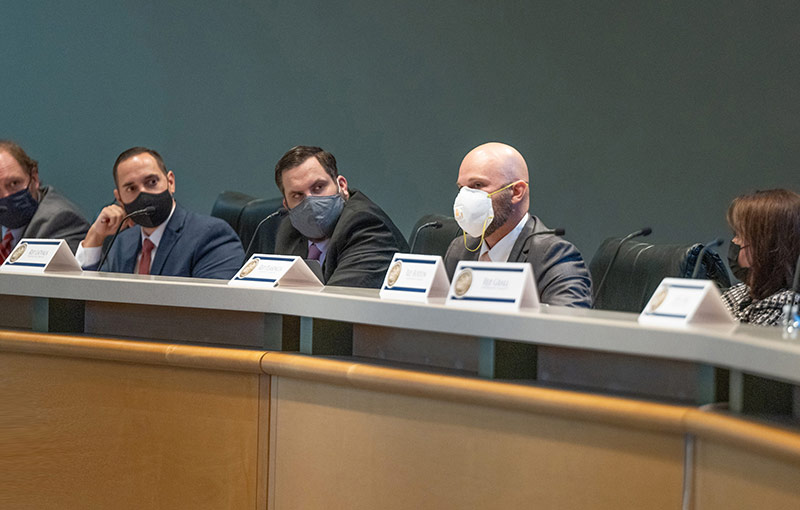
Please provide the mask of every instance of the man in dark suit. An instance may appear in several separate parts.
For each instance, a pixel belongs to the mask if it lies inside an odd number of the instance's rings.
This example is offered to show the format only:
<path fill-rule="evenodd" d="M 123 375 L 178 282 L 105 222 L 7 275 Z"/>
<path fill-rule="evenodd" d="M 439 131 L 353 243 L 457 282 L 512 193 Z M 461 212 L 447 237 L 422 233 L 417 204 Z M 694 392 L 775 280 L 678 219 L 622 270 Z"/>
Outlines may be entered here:
<path fill-rule="evenodd" d="M 529 214 L 528 167 L 522 155 L 512 147 L 499 143 L 487 143 L 472 150 L 464 159 L 460 167 L 457 183 L 460 189 L 454 208 L 455 218 L 465 233 L 452 241 L 445 256 L 445 267 L 451 279 L 460 260 L 479 260 L 499 262 L 529 262 L 532 266 L 540 301 L 546 304 L 579 307 L 591 307 L 591 279 L 585 263 L 574 245 L 552 234 L 536 234 L 549 230 L 537 217 Z"/>
<path fill-rule="evenodd" d="M 360 192 L 349 188 L 346 178 L 339 174 L 334 156 L 318 147 L 298 146 L 288 151 L 275 166 L 275 181 L 283 196 L 283 205 L 288 211 L 288 218 L 284 218 L 278 228 L 275 243 L 275 253 L 298 256 L 319 261 L 322 267 L 323 283 L 329 285 L 379 288 L 394 253 L 408 251 L 406 240 L 384 211 Z M 269 245 L 263 234 L 257 232 L 248 256 L 260 252 L 260 245 Z"/>
<path fill-rule="evenodd" d="M 219 219 L 193 213 L 178 205 L 173 197 L 175 190 L 175 177 L 172 171 L 168 171 L 161 157 L 156 151 L 141 147 L 134 147 L 122 153 L 114 163 L 115 197 L 118 203 L 105 207 L 89 230 L 76 255 L 84 269 L 116 272 L 225 279 L 231 278 L 241 266 L 244 254 L 240 240 L 228 224 Z M 150 207 L 150 213 L 136 215 L 126 221 L 126 230 L 122 231 L 111 248 L 102 268 L 98 268 L 104 240 L 113 234 L 126 215 Z"/>
<path fill-rule="evenodd" d="M 90 225 L 76 206 L 49 186 L 42 186 L 39 179 L 37 161 L 32 159 L 17 143 L 0 139 L 0 224 L 2 228 L 0 235 L 0 264 L 22 238 L 64 239 L 74 252 Z"/>

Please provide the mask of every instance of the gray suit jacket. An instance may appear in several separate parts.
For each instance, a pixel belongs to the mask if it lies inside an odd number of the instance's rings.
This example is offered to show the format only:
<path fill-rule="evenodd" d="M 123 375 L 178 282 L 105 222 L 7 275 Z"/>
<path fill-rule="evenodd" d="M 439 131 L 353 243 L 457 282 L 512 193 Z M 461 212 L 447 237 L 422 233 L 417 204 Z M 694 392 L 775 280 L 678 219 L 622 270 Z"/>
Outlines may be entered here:
<path fill-rule="evenodd" d="M 551 234 L 531 235 L 537 232 L 549 230 L 538 218 L 532 215 L 523 228 L 509 255 L 508 262 L 529 262 L 532 266 L 540 301 L 552 305 L 579 307 L 591 307 L 591 278 L 585 263 L 576 247 L 560 237 Z M 464 247 L 463 235 L 452 241 L 446 253 L 444 261 L 448 275 L 451 281 L 459 260 L 477 260 L 481 251 L 470 252 Z M 467 243 L 473 246 L 478 245 L 479 239 L 467 235 Z"/>
<path fill-rule="evenodd" d="M 88 222 L 80 211 L 77 206 L 49 186 L 39 187 L 39 207 L 23 232 L 21 238 L 62 239 L 66 241 L 74 254 L 79 244 L 84 238 L 90 226 Z"/>

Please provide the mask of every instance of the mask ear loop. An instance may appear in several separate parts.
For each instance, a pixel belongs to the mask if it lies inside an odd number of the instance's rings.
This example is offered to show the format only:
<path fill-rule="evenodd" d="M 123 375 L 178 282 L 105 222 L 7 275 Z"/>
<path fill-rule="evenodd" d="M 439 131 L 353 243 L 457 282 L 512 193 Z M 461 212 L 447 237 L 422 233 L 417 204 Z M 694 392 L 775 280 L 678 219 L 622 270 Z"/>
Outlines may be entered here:
<path fill-rule="evenodd" d="M 463 232 L 464 243 L 465 247 L 468 251 L 473 253 L 479 250 L 482 245 L 484 241 L 484 237 L 486 228 L 486 222 L 488 221 L 488 217 L 484 222 L 481 235 L 479 244 L 474 249 L 470 249 L 467 244 L 466 236 L 466 232 Z"/>

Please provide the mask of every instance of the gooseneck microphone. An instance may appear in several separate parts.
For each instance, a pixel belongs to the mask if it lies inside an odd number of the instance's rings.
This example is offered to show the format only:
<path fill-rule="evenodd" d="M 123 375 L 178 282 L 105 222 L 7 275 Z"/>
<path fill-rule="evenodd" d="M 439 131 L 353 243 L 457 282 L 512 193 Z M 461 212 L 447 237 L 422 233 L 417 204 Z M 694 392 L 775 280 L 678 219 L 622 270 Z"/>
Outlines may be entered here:
<path fill-rule="evenodd" d="M 122 227 L 126 220 L 138 216 L 145 215 L 149 216 L 157 211 L 154 206 L 148 206 L 144 208 L 133 212 L 125 216 L 120 222 L 111 241 L 108 246 L 104 253 L 98 266 L 97 270 L 100 271 L 108 255 L 112 246 L 120 232 Z"/>
<path fill-rule="evenodd" d="M 691 279 L 697 278 L 699 270 L 702 265 L 703 259 L 707 251 L 712 248 L 719 246 L 724 242 L 724 238 L 716 238 L 716 239 L 706 244 L 701 250 L 698 255 L 691 277 Z"/>
<path fill-rule="evenodd" d="M 0 206 L 0 214 L 4 213 L 9 209 L 6 206 Z"/>
<path fill-rule="evenodd" d="M 410 245 L 410 250 L 409 248 L 410 253 L 414 253 L 414 248 L 420 231 L 427 228 L 431 228 L 438 229 L 444 225 L 439 221 L 431 221 L 426 223 L 425 223 L 416 229 L 412 238 L 412 241 Z"/>
<path fill-rule="evenodd" d="M 245 252 L 246 257 L 249 253 L 257 236 L 258 231 L 263 224 L 269 220 L 276 216 L 285 214 L 288 210 L 282 207 L 281 207 L 267 216 L 259 222 L 253 232 L 251 239 Z"/>
<path fill-rule="evenodd" d="M 593 300 L 592 308 L 595 308 L 596 302 L 596 298 L 599 297 L 607 277 L 616 259 L 623 244 L 633 238 L 647 236 L 652 233 L 652 229 L 650 227 L 646 227 L 629 234 L 620 241 L 613 255 L 608 264 L 594 295 L 595 300 Z"/>

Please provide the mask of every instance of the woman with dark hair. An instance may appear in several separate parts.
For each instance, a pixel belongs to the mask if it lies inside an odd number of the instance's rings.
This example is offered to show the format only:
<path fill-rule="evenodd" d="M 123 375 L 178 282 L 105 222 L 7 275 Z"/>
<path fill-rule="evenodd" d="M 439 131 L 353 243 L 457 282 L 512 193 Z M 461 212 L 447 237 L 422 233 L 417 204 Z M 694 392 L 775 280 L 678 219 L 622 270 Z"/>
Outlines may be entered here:
<path fill-rule="evenodd" d="M 800 301 L 800 295 L 792 291 L 792 286 L 797 259 L 800 254 L 800 194 L 784 189 L 775 189 L 752 193 L 735 198 L 728 209 L 727 220 L 734 234 L 728 257 L 730 266 L 735 276 L 743 282 L 725 291 L 722 297 L 725 304 L 739 322 L 760 325 L 781 325 L 784 305 Z"/>

